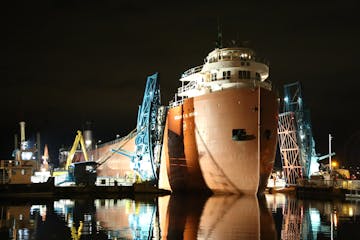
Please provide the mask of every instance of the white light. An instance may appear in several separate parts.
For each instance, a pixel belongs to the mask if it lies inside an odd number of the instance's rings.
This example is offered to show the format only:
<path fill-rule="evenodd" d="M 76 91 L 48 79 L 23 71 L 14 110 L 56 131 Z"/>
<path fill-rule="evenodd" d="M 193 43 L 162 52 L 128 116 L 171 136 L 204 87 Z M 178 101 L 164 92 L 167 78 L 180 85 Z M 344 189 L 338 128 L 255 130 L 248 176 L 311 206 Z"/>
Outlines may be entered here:
<path fill-rule="evenodd" d="M 33 154 L 32 152 L 21 152 L 21 156 L 22 160 L 30 160 Z"/>
<path fill-rule="evenodd" d="M 336 228 L 338 224 L 338 220 L 336 212 L 332 214 L 334 215 L 333 216 L 334 225 Z"/>
<path fill-rule="evenodd" d="M 29 142 L 28 141 L 25 141 L 21 142 L 21 150 L 23 150 L 28 149 L 29 145 Z"/>
<path fill-rule="evenodd" d="M 290 101 L 289 100 L 288 97 L 285 97 L 284 100 L 286 102 Z"/>
<path fill-rule="evenodd" d="M 86 140 L 85 142 L 86 146 L 90 146 L 92 143 L 92 141 L 90 140 Z"/>
<path fill-rule="evenodd" d="M 321 221 L 320 214 L 319 210 L 315 208 L 310 208 L 309 210 L 310 216 L 311 226 L 313 234 L 317 233 L 321 225 Z M 316 239 L 315 237 L 314 239 Z"/>

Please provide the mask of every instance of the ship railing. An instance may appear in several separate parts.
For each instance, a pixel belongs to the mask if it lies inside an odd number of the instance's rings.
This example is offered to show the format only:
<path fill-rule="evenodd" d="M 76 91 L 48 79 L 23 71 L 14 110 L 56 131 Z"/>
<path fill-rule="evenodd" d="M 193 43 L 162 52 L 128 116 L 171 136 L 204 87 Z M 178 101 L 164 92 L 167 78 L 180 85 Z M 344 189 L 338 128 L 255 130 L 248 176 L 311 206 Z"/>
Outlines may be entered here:
<path fill-rule="evenodd" d="M 183 100 L 178 100 L 176 101 L 172 100 L 172 102 L 171 100 L 169 104 L 170 108 L 171 108 L 181 105 L 183 102 Z"/>
<path fill-rule="evenodd" d="M 256 82 L 257 85 L 268 90 L 271 90 L 272 89 L 272 85 L 271 82 L 267 81 L 262 81 L 254 80 L 252 81 Z"/>
<path fill-rule="evenodd" d="M 203 65 L 202 65 L 195 67 L 188 70 L 184 72 L 181 76 L 181 78 L 184 78 L 190 75 L 197 73 L 201 71 L 203 67 Z"/>
<path fill-rule="evenodd" d="M 119 138 L 117 138 L 113 140 L 103 143 L 96 144 L 96 147 L 99 148 L 103 147 L 104 146 L 115 144 L 120 142 L 125 138 L 123 137 Z"/>
<path fill-rule="evenodd" d="M 100 148 L 105 146 L 110 145 L 116 144 L 124 140 L 126 140 L 135 136 L 138 133 L 134 132 L 136 133 L 130 133 L 132 134 L 123 137 L 117 138 L 113 140 L 103 143 L 100 143 L 96 145 L 96 148 Z"/>
<path fill-rule="evenodd" d="M 191 81 L 191 82 L 184 86 L 178 88 L 178 92 L 179 94 L 190 90 L 195 88 L 196 87 L 196 83 L 195 81 Z"/>
<path fill-rule="evenodd" d="M 272 85 L 270 81 L 261 81 L 256 78 L 250 78 L 248 79 L 241 79 L 240 81 L 238 80 L 235 82 L 242 82 L 248 84 L 253 85 L 253 87 L 259 87 L 257 86 L 264 88 L 268 90 L 270 90 L 272 89 Z M 195 87 L 197 86 L 195 81 L 191 81 L 186 85 L 178 88 L 178 94 L 182 94 L 181 93 L 197 88 Z M 221 81 L 221 79 L 219 79 L 216 81 Z"/>
<path fill-rule="evenodd" d="M 236 61 L 247 62 L 252 61 L 250 60 L 257 62 L 255 63 L 260 63 L 264 64 L 268 66 L 270 65 L 270 63 L 266 58 L 255 56 L 257 57 L 252 57 L 252 59 L 245 59 L 239 56 L 232 56 L 228 55 L 230 56 L 224 56 L 220 58 L 218 57 L 213 57 L 209 59 L 209 63 L 215 63 L 221 61 Z"/>
<path fill-rule="evenodd" d="M 178 100 L 174 100 L 174 99 L 169 102 L 169 107 L 172 108 L 180 105 L 183 104 L 184 100 L 188 97 L 184 97 L 184 98 Z"/>
<path fill-rule="evenodd" d="M 255 78 L 251 78 L 247 79 L 243 79 L 235 81 L 235 82 L 239 82 L 244 83 L 248 85 L 252 85 L 254 87 L 259 87 L 269 90 L 273 89 L 272 88 L 272 83 L 269 81 L 268 80 L 264 81 L 260 81 L 259 79 Z"/>

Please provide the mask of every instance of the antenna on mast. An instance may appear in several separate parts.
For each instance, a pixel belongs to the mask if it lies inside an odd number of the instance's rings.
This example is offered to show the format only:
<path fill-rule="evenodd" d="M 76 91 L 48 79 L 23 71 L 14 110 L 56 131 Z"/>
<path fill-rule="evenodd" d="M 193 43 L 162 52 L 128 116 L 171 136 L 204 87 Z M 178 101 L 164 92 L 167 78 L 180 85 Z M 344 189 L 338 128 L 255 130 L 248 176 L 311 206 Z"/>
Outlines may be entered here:
<path fill-rule="evenodd" d="M 219 17 L 218 19 L 218 27 L 217 31 L 218 29 L 217 35 L 217 39 L 216 46 L 217 48 L 221 48 L 223 47 L 222 42 L 222 31 Z"/>

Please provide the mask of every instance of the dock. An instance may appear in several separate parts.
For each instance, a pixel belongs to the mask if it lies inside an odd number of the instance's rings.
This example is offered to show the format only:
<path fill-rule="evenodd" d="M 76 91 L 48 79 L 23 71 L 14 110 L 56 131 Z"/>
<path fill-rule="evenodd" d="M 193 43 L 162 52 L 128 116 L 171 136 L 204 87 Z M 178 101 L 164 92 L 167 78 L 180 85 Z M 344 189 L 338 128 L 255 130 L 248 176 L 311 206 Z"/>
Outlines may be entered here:
<path fill-rule="evenodd" d="M 360 198 L 360 180 L 348 180 L 340 179 L 338 180 L 302 180 L 297 183 L 296 189 L 296 193 L 297 197 L 302 198 L 330 199 Z"/>
<path fill-rule="evenodd" d="M 84 197 L 91 198 L 122 198 L 127 197 L 132 198 L 136 195 L 143 194 L 168 195 L 172 192 L 160 189 L 155 186 L 148 183 L 136 183 L 132 185 L 120 185 L 106 186 L 88 185 L 56 186 L 54 185 L 53 181 L 49 181 L 45 183 L 19 184 L 4 184 L 0 185 L 0 198 L 70 198 Z"/>

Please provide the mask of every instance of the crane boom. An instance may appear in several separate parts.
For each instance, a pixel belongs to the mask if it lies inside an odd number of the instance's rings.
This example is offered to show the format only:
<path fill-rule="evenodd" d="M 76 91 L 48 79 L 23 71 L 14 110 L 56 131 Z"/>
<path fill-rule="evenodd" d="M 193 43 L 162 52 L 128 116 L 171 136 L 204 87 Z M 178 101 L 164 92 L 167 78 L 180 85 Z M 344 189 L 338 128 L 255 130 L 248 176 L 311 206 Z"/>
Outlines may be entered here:
<path fill-rule="evenodd" d="M 317 162 L 318 161 L 325 159 L 330 157 L 328 156 L 331 154 L 327 154 L 322 156 L 321 156 L 317 158 Z M 331 156 L 335 156 L 335 152 L 333 152 L 332 151 Z"/>
<path fill-rule="evenodd" d="M 69 167 L 72 162 L 74 156 L 79 143 L 80 143 L 82 151 L 83 152 L 85 161 L 88 161 L 88 158 L 85 146 L 84 139 L 80 130 L 78 130 L 73 144 L 71 150 L 70 150 L 66 161 L 65 170 L 68 170 Z"/>

